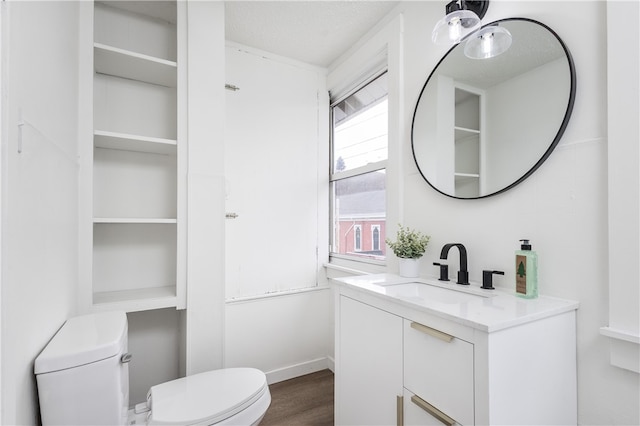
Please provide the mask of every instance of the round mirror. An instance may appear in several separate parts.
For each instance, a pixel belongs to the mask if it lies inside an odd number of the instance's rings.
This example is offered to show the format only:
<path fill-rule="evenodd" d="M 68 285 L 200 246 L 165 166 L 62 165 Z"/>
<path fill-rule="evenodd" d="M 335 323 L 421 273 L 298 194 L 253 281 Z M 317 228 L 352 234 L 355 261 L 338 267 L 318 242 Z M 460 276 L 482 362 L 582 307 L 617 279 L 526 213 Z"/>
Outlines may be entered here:
<path fill-rule="evenodd" d="M 512 35 L 512 44 L 506 52 L 488 59 L 469 59 L 464 54 L 465 41 L 453 47 L 440 61 L 430 75 L 419 96 L 412 121 L 412 150 L 417 167 L 424 178 L 433 188 L 447 196 L 466 199 L 483 198 L 506 191 L 530 176 L 549 156 L 559 141 L 567 125 L 574 104 L 576 80 L 574 64 L 569 51 L 555 32 L 542 23 L 527 18 L 510 18 L 488 24 L 506 28 Z"/>

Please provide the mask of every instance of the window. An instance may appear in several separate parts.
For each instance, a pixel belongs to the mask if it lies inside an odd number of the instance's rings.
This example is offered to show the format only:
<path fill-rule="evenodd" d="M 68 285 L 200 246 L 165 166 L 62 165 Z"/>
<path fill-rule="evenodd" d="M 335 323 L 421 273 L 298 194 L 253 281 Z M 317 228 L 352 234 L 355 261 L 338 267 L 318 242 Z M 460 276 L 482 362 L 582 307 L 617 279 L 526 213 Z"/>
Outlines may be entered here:
<path fill-rule="evenodd" d="M 354 250 L 357 252 L 361 251 L 361 233 L 362 235 L 361 225 L 355 225 L 354 228 Z"/>
<path fill-rule="evenodd" d="M 372 250 L 375 251 L 379 251 L 380 249 L 380 225 L 373 225 L 372 228 Z"/>
<path fill-rule="evenodd" d="M 331 244 L 331 256 L 344 256 L 359 259 L 385 260 L 385 246 L 380 242 L 385 240 L 386 216 L 386 170 L 388 139 L 388 125 L 387 74 L 383 73 L 348 96 L 340 99 L 332 99 L 331 112 L 332 125 L 331 140 L 331 221 L 332 225 Z"/>

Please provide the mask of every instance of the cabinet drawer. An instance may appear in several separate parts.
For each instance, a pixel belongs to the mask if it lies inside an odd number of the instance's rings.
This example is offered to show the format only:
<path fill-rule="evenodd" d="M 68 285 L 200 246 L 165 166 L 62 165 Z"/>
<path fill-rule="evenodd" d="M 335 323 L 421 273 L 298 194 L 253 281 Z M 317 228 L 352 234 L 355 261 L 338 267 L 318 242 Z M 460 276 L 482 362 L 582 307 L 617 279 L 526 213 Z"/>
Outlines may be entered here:
<path fill-rule="evenodd" d="M 474 375 L 473 364 L 474 360 L 473 345 L 467 342 L 412 321 L 404 320 L 404 384 L 405 388 L 459 423 L 465 425 L 474 425 Z"/>
<path fill-rule="evenodd" d="M 454 420 L 449 418 L 431 407 L 423 400 L 404 388 L 403 397 L 403 426 L 421 426 L 426 425 L 431 426 L 454 425 L 459 425 L 459 423 Z"/>

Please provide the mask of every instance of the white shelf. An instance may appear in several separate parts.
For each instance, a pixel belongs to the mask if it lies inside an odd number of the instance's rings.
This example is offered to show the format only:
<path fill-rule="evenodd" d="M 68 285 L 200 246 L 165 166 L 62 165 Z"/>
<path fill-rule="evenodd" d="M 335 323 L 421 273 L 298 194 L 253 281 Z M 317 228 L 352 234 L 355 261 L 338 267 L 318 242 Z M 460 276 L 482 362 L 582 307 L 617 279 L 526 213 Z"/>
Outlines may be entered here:
<path fill-rule="evenodd" d="M 457 131 L 474 134 L 480 134 L 480 130 L 476 129 L 467 128 L 458 126 L 456 126 L 453 128 Z"/>
<path fill-rule="evenodd" d="M 94 218 L 93 221 L 94 224 L 176 224 L 178 219 L 172 218 L 107 218 L 101 217 L 99 218 Z"/>
<path fill-rule="evenodd" d="M 129 290 L 105 292 L 98 292 L 93 294 L 93 307 L 97 310 L 111 310 L 118 309 L 127 312 L 131 312 L 165 308 L 177 306 L 176 287 L 174 286 L 160 287 Z"/>
<path fill-rule="evenodd" d="M 177 140 L 151 137 L 99 130 L 94 130 L 94 146 L 98 148 L 112 149 L 139 152 L 152 153 L 166 155 L 176 155 Z"/>
<path fill-rule="evenodd" d="M 460 178 L 479 178 L 480 176 L 479 174 L 475 173 L 460 173 L 456 172 L 455 174 L 454 172 L 454 176 Z"/>
<path fill-rule="evenodd" d="M 122 49 L 100 43 L 94 43 L 94 68 L 97 73 L 105 74 L 163 86 L 170 87 L 176 87 L 177 79 L 177 63 L 175 62 Z"/>
<path fill-rule="evenodd" d="M 476 141 L 479 142 L 480 131 L 478 130 L 464 128 L 458 127 L 454 127 L 455 134 L 454 138 L 456 142 L 468 140 L 475 138 Z"/>

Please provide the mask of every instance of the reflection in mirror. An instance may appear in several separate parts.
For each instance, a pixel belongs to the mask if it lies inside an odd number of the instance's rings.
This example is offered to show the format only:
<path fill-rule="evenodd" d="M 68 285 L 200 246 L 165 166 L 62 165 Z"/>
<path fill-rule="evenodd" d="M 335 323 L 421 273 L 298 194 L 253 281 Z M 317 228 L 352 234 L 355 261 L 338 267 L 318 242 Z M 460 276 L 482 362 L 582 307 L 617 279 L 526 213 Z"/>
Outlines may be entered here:
<path fill-rule="evenodd" d="M 458 198 L 482 198 L 502 192 L 521 182 L 538 168 L 550 154 L 560 140 L 571 114 L 575 96 L 575 69 L 570 53 L 562 41 L 550 28 L 536 21 L 522 18 L 511 18 L 487 24 L 505 26 L 513 35 L 513 44 L 506 52 L 493 58 L 477 60 L 464 56 L 464 42 L 453 47 L 438 64 L 429 77 L 419 97 L 414 114 L 412 128 L 412 146 L 414 158 L 421 174 L 434 189 L 448 196 Z"/>

